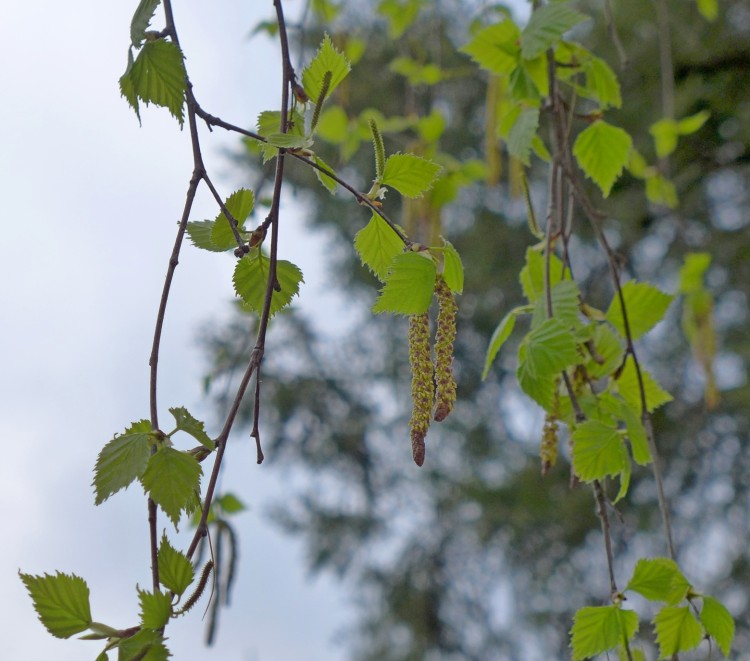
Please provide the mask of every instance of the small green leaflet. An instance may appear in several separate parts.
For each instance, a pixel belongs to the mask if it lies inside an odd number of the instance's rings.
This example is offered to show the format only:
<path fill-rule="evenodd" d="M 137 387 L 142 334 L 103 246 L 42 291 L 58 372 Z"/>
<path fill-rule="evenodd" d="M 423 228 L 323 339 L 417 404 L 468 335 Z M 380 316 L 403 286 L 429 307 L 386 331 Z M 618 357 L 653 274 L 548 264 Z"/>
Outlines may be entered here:
<path fill-rule="evenodd" d="M 399 191 L 402 195 L 412 198 L 421 197 L 424 192 L 429 190 L 441 170 L 440 166 L 433 162 L 411 154 L 402 154 L 398 153 L 389 157 L 386 162 L 381 184 L 389 186 Z"/>
<path fill-rule="evenodd" d="M 654 168 L 650 168 L 646 178 L 646 191 L 647 199 L 652 203 L 666 206 L 673 209 L 677 207 L 678 203 L 678 199 L 676 189 L 673 183 L 660 174 Z"/>
<path fill-rule="evenodd" d="M 697 0 L 697 6 L 700 12 L 707 20 L 711 21 L 715 20 L 718 14 L 718 0 Z"/>
<path fill-rule="evenodd" d="M 640 465 L 644 466 L 649 464 L 652 460 L 651 454 L 648 445 L 648 441 L 645 429 L 641 420 L 636 414 L 634 409 L 627 402 L 617 399 L 620 403 L 620 416 L 627 428 L 627 435 L 630 442 L 633 459 Z"/>
<path fill-rule="evenodd" d="M 657 157 L 664 158 L 673 153 L 677 146 L 679 136 L 689 135 L 696 132 L 703 126 L 710 116 L 710 112 L 705 110 L 678 121 L 668 118 L 661 119 L 652 125 L 649 130 L 654 139 L 655 146 Z"/>
<path fill-rule="evenodd" d="M 683 294 L 688 294 L 701 291 L 704 287 L 703 279 L 706 271 L 710 265 L 712 258 L 709 253 L 702 252 L 700 253 L 688 253 L 685 257 L 685 261 L 679 272 L 679 291 Z"/>
<path fill-rule="evenodd" d="M 170 544 L 166 534 L 163 534 L 160 544 L 157 556 L 160 583 L 167 589 L 181 596 L 190 585 L 194 578 L 194 569 L 190 560 L 182 553 L 178 551 Z"/>
<path fill-rule="evenodd" d="M 126 98 L 135 111 L 140 121 L 139 100 L 147 104 L 151 103 L 167 108 L 182 126 L 184 118 L 183 111 L 186 83 L 186 74 L 182 52 L 175 43 L 159 39 L 145 43 L 134 62 L 130 52 L 128 66 L 125 73 L 120 79 L 121 94 Z"/>
<path fill-rule="evenodd" d="M 199 489 L 202 472 L 201 466 L 192 455 L 167 447 L 162 447 L 149 458 L 147 466 L 141 480 L 144 489 L 172 521 L 177 526 L 182 513 L 190 508 Z"/>
<path fill-rule="evenodd" d="M 555 45 L 560 39 L 564 33 L 579 23 L 587 19 L 587 17 L 570 8 L 569 3 L 555 2 L 535 9 L 532 13 L 529 21 L 521 35 L 521 52 L 524 59 L 532 59 Z"/>
<path fill-rule="evenodd" d="M 315 13 L 324 23 L 333 22 L 340 12 L 341 8 L 340 4 L 333 2 L 330 0 L 312 0 L 312 8 Z"/>
<path fill-rule="evenodd" d="M 519 276 L 523 291 L 529 303 L 535 303 L 538 298 L 543 295 L 545 283 L 545 256 L 537 250 L 529 247 L 526 252 L 526 263 Z M 554 286 L 561 281 L 563 272 L 563 265 L 560 259 L 556 255 L 550 254 L 550 286 Z"/>
<path fill-rule="evenodd" d="M 526 166 L 530 166 L 530 155 L 533 141 L 537 133 L 539 122 L 539 108 L 528 108 L 521 111 L 511 129 L 508 135 L 507 141 L 507 145 L 509 153 L 517 158 Z"/>
<path fill-rule="evenodd" d="M 313 59 L 303 71 L 301 78 L 302 85 L 309 98 L 314 101 L 318 99 L 321 92 L 324 78 L 327 71 L 331 71 L 331 79 L 328 89 L 328 97 L 349 73 L 351 67 L 346 57 L 334 47 L 330 37 L 326 34 L 317 53 Z"/>
<path fill-rule="evenodd" d="M 577 363 L 579 359 L 576 340 L 573 334 L 560 320 L 554 318 L 546 320 L 525 336 L 522 344 L 526 349 L 525 363 L 531 376 L 544 378 L 553 377 L 566 368 Z"/>
<path fill-rule="evenodd" d="M 459 254 L 451 243 L 443 238 L 443 277 L 446 283 L 452 292 L 459 294 L 463 293 L 464 277 L 464 271 L 462 262 Z"/>
<path fill-rule="evenodd" d="M 701 621 L 707 632 L 715 639 L 717 644 L 725 656 L 729 656 L 732 643 L 735 631 L 735 624 L 731 615 L 724 605 L 713 597 L 703 596 L 703 606 L 700 615 Z"/>
<path fill-rule="evenodd" d="M 286 135 L 281 133 L 281 113 L 278 111 L 262 111 L 258 117 L 257 122 L 257 129 L 259 134 L 267 139 L 273 136 L 280 136 L 284 135 L 293 136 L 302 143 L 306 140 L 304 131 L 305 127 L 304 119 L 300 113 L 295 111 L 291 115 L 288 122 Z M 268 143 L 263 143 L 261 147 L 261 151 L 263 155 L 263 162 L 265 163 L 275 157 L 278 152 L 278 147 Z"/>
<path fill-rule="evenodd" d="M 561 321 L 567 328 L 577 329 L 582 326 L 580 318 L 579 307 L 580 292 L 576 283 L 571 280 L 563 280 L 552 286 L 550 294 L 552 305 L 553 317 Z M 532 328 L 536 328 L 541 323 L 548 318 L 547 303 L 546 296 L 541 296 L 536 301 L 532 321 Z"/>
<path fill-rule="evenodd" d="M 634 611 L 622 609 L 614 605 L 597 607 L 585 607 L 578 610 L 574 617 L 574 622 L 571 632 L 571 644 L 573 661 L 581 661 L 615 648 L 632 638 L 638 630 L 638 616 Z"/>
<path fill-rule="evenodd" d="M 668 658 L 680 652 L 691 650 L 698 646 L 703 639 L 703 628 L 692 613 L 689 606 L 680 607 L 666 606 L 657 613 L 653 620 L 659 652 L 659 658 Z"/>
<path fill-rule="evenodd" d="M 237 247 L 237 242 L 229 220 L 222 210 L 214 220 L 197 221 L 189 222 L 187 226 L 187 231 L 193 244 L 199 248 L 215 252 L 224 251 Z M 238 225 L 238 230 L 242 236 L 244 230 L 244 222 L 254 207 L 254 194 L 252 190 L 242 188 L 232 193 L 224 202 L 227 209 Z"/>
<path fill-rule="evenodd" d="M 631 280 L 622 287 L 622 293 L 632 339 L 638 339 L 654 327 L 662 319 L 675 296 L 666 294 L 648 283 L 641 283 Z M 606 314 L 607 319 L 625 338 L 625 329 L 619 297 L 615 295 Z"/>
<path fill-rule="evenodd" d="M 395 257 L 403 252 L 404 246 L 403 242 L 398 236 L 379 215 L 373 212 L 372 216 L 367 226 L 357 233 L 354 240 L 354 245 L 362 263 L 370 269 L 381 281 L 385 281 L 389 266 Z"/>
<path fill-rule="evenodd" d="M 94 480 L 93 484 L 96 493 L 95 504 L 99 505 L 116 492 L 127 487 L 135 480 L 141 477 L 146 468 L 149 457 L 152 438 L 152 430 L 150 422 L 145 419 L 132 424 L 122 435 L 116 436 L 106 444 L 98 456 L 94 472 Z"/>
<path fill-rule="evenodd" d="M 215 500 L 216 505 L 227 514 L 235 514 L 245 510 L 248 508 L 232 493 L 227 493 Z"/>
<path fill-rule="evenodd" d="M 314 168 L 315 175 L 320 183 L 332 194 L 336 192 L 337 183 L 335 180 L 318 169 Z M 335 175 L 333 168 L 328 165 L 324 160 L 314 154 L 313 158 L 314 162 L 325 170 Z"/>
<path fill-rule="evenodd" d="M 415 252 L 408 252 L 397 255 L 392 261 L 388 270 L 384 285 L 372 309 L 374 313 L 389 312 L 395 314 L 407 315 L 422 314 L 428 310 L 432 300 L 434 292 L 436 272 L 435 264 L 431 258 Z"/>
<path fill-rule="evenodd" d="M 382 16 L 386 18 L 388 22 L 388 37 L 393 40 L 400 38 L 406 30 L 414 21 L 424 0 L 381 0 L 377 8 L 377 12 Z"/>
<path fill-rule="evenodd" d="M 572 435 L 572 459 L 575 472 L 580 479 L 586 482 L 603 479 L 608 476 L 615 476 L 626 470 L 630 461 L 619 430 L 598 420 L 589 420 L 576 426 L 575 430 Z"/>
<path fill-rule="evenodd" d="M 519 347 L 518 356 L 518 366 L 516 374 L 519 385 L 523 391 L 546 411 L 552 411 L 555 401 L 555 393 L 558 383 L 558 377 L 546 375 L 540 376 L 532 373 L 527 360 L 528 348 L 523 342 Z"/>
<path fill-rule="evenodd" d="M 154 15 L 155 11 L 161 0 L 141 0 L 133 16 L 131 23 L 131 42 L 134 47 L 139 48 L 145 38 L 145 34 Z"/>
<path fill-rule="evenodd" d="M 466 53 L 478 64 L 483 68 L 499 75 L 508 75 L 516 68 L 520 52 L 519 43 L 521 33 L 517 25 L 511 19 L 506 19 L 496 24 L 488 26 L 479 31 L 469 43 L 462 47 L 460 51 Z"/>
<path fill-rule="evenodd" d="M 621 340 L 615 332 L 606 324 L 596 324 L 592 339 L 593 346 L 596 353 L 596 359 L 592 356 L 586 364 L 586 369 L 589 375 L 594 378 L 600 378 L 611 375 L 621 364 L 624 352 Z"/>
<path fill-rule="evenodd" d="M 486 378 L 498 352 L 505 342 L 510 336 L 514 328 L 517 316 L 527 310 L 523 307 L 516 307 L 508 312 L 500 322 L 493 333 L 488 346 L 482 377 L 482 381 Z"/>
<path fill-rule="evenodd" d="M 141 607 L 141 622 L 142 626 L 148 629 L 159 629 L 166 625 L 172 614 L 172 598 L 168 593 L 143 591 L 139 589 L 138 594 Z"/>
<path fill-rule="evenodd" d="M 631 579 L 626 586 L 624 590 L 632 590 L 652 601 L 666 602 L 669 606 L 677 604 L 685 598 L 691 586 L 674 561 L 668 558 L 653 558 L 651 559 L 641 559 L 637 562 Z"/>
<path fill-rule="evenodd" d="M 583 66 L 586 76 L 586 84 L 585 91 L 588 96 L 592 96 L 598 101 L 602 109 L 609 107 L 621 108 L 622 103 L 620 86 L 616 75 L 607 63 L 602 59 L 591 54 Z"/>
<path fill-rule="evenodd" d="M 634 362 L 630 355 L 617 381 L 617 389 L 625 401 L 636 411 L 642 412 L 640 389 Z M 652 412 L 662 405 L 672 400 L 672 396 L 662 388 L 646 370 L 641 367 L 641 375 L 644 387 L 648 412 Z"/>
<path fill-rule="evenodd" d="M 316 130 L 317 135 L 324 140 L 333 144 L 339 145 L 344 143 L 349 135 L 349 119 L 345 111 L 339 106 L 334 106 L 324 109 L 320 116 Z"/>
<path fill-rule="evenodd" d="M 29 592 L 40 620 L 50 634 L 58 638 L 68 638 L 87 629 L 92 621 L 89 600 L 89 588 L 83 579 L 75 575 L 68 575 L 58 572 L 54 575 L 35 576 L 18 572 L 19 576 Z"/>
<path fill-rule="evenodd" d="M 632 142 L 630 135 L 621 128 L 613 126 L 602 120 L 598 120 L 579 134 L 574 143 L 573 152 L 579 164 L 588 177 L 592 179 L 601 189 L 604 197 L 608 197 L 614 183 L 620 175 L 624 167 L 628 163 Z"/>
<path fill-rule="evenodd" d="M 392 61 L 389 67 L 390 70 L 407 78 L 410 85 L 433 85 L 441 81 L 443 77 L 443 73 L 439 66 L 433 63 L 423 64 L 409 57 L 398 57 Z"/>
<path fill-rule="evenodd" d="M 189 434 L 199 442 L 210 450 L 216 449 L 213 442 L 205 431 L 204 423 L 195 418 L 183 407 L 174 407 L 169 409 L 175 420 L 177 430 L 183 431 Z"/>
<path fill-rule="evenodd" d="M 265 300 L 270 264 L 270 259 L 263 254 L 259 249 L 255 249 L 238 261 L 234 271 L 233 280 L 235 291 L 253 312 L 262 314 Z M 304 282 L 302 273 L 297 266 L 287 260 L 278 260 L 276 266 L 276 279 L 280 287 L 279 291 L 273 290 L 270 309 L 270 316 L 289 305 L 293 297 L 298 294 L 300 283 Z"/>
<path fill-rule="evenodd" d="M 118 645 L 118 661 L 135 661 L 136 659 L 140 661 L 165 661 L 171 656 L 164 644 L 164 640 L 162 634 L 156 630 L 143 628 L 134 635 L 130 637 L 122 639 Z"/>

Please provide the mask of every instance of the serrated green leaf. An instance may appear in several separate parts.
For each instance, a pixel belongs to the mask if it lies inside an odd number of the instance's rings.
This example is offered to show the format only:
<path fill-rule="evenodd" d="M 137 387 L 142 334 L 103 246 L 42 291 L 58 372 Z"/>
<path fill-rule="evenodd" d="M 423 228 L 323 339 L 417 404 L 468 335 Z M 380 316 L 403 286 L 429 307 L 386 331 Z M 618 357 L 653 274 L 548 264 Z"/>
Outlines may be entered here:
<path fill-rule="evenodd" d="M 623 466 L 623 468 L 619 475 L 620 483 L 620 487 L 614 500 L 612 501 L 613 505 L 618 503 L 627 495 L 632 475 L 632 466 L 629 460 L 626 460 Z"/>
<path fill-rule="evenodd" d="M 522 343 L 526 348 L 525 363 L 531 376 L 542 378 L 555 377 L 564 369 L 577 363 L 580 357 L 577 348 L 577 342 L 574 335 L 560 320 L 554 318 L 546 320 L 526 335 Z"/>
<path fill-rule="evenodd" d="M 587 17 L 570 8 L 569 3 L 555 2 L 535 9 L 521 35 L 521 52 L 524 59 L 532 59 L 555 45 L 560 39 L 564 33 L 579 23 L 587 19 Z"/>
<path fill-rule="evenodd" d="M 235 291 L 250 309 L 260 315 L 263 309 L 266 293 L 270 264 L 270 259 L 259 250 L 253 250 L 249 254 L 238 260 L 234 273 L 233 280 Z M 276 279 L 280 287 L 280 291 L 273 289 L 270 311 L 270 317 L 291 303 L 293 297 L 298 294 L 300 283 L 304 282 L 302 273 L 297 266 L 287 260 L 277 260 Z"/>
<path fill-rule="evenodd" d="M 652 462 L 652 458 L 645 429 L 642 422 L 632 407 L 624 401 L 620 400 L 620 416 L 626 426 L 628 438 L 630 442 L 633 459 L 640 465 L 645 466 Z"/>
<path fill-rule="evenodd" d="M 629 459 L 619 430 L 598 420 L 589 420 L 576 426 L 572 436 L 572 458 L 574 471 L 579 478 L 586 482 L 605 479 L 605 477 L 617 475 L 624 471 L 629 463 Z"/>
<path fill-rule="evenodd" d="M 273 132 L 266 136 L 267 143 L 275 147 L 289 149 L 296 149 L 309 148 L 313 143 L 312 139 L 306 136 L 290 133 Z"/>
<path fill-rule="evenodd" d="M 336 88 L 348 74 L 350 70 L 350 64 L 346 57 L 334 47 L 330 37 L 326 34 L 314 58 L 303 71 L 301 78 L 302 85 L 309 98 L 317 101 L 323 87 L 323 81 L 327 71 L 331 71 L 331 77 L 328 89 L 327 96 L 331 95 Z"/>
<path fill-rule="evenodd" d="M 537 133 L 539 122 L 539 108 L 527 108 L 520 112 L 508 135 L 507 144 L 509 153 L 517 158 L 528 167 L 530 164 L 530 156 L 533 140 Z"/>
<path fill-rule="evenodd" d="M 177 429 L 185 432 L 189 434 L 204 446 L 211 450 L 216 449 L 213 442 L 205 431 L 204 423 L 195 418 L 183 407 L 174 407 L 169 409 L 175 420 Z"/>
<path fill-rule="evenodd" d="M 170 655 L 164 643 L 163 635 L 158 631 L 151 629 L 143 628 L 132 636 L 123 639 L 119 642 L 118 649 L 118 661 L 165 661 Z"/>
<path fill-rule="evenodd" d="M 376 11 L 388 21 L 388 37 L 393 40 L 400 38 L 406 30 L 414 21 L 422 4 L 422 0 L 381 0 Z"/>
<path fill-rule="evenodd" d="M 127 487 L 134 481 L 142 476 L 150 455 L 150 443 L 152 431 L 150 421 L 142 420 L 132 424 L 122 435 L 116 436 L 106 444 L 98 456 L 95 468 L 93 485 L 96 493 L 95 504 L 99 505 L 116 492 Z"/>
<path fill-rule="evenodd" d="M 211 220 L 206 220 L 202 221 L 192 221 L 187 224 L 187 232 L 190 239 L 194 246 L 201 249 L 216 252 L 222 252 L 226 249 L 216 246 L 213 241 L 212 235 L 215 225 L 215 221 Z"/>
<path fill-rule="evenodd" d="M 259 114 L 256 125 L 258 133 L 265 138 L 275 134 L 280 134 L 281 126 L 281 113 L 278 111 L 264 111 Z M 287 124 L 287 134 L 300 137 L 304 137 L 304 119 L 300 113 L 295 111 L 291 115 L 290 120 Z M 278 152 L 278 148 L 272 144 L 262 143 L 261 150 L 264 163 L 275 157 Z"/>
<path fill-rule="evenodd" d="M 178 551 L 170 544 L 166 534 L 163 534 L 160 544 L 157 556 L 160 583 L 167 589 L 181 596 L 194 580 L 194 569 L 190 560 L 182 553 Z"/>
<path fill-rule="evenodd" d="M 528 353 L 528 346 L 521 342 L 518 352 L 518 367 L 516 371 L 517 380 L 523 392 L 531 398 L 545 410 L 550 411 L 553 409 L 555 401 L 555 392 L 558 382 L 558 376 L 543 375 L 541 376 L 533 372 L 530 364 L 527 359 Z"/>
<path fill-rule="evenodd" d="M 224 202 L 227 209 L 238 224 L 238 232 L 244 232 L 244 222 L 253 209 L 254 205 L 254 194 L 252 190 L 241 188 L 230 195 Z M 237 242 L 228 219 L 222 210 L 214 220 L 211 232 L 211 243 L 219 250 L 228 250 L 237 247 Z"/>
<path fill-rule="evenodd" d="M 597 379 L 609 376 L 619 367 L 622 362 L 624 350 L 621 340 L 618 336 L 610 327 L 605 324 L 596 324 L 591 342 L 596 353 L 596 359 L 592 356 L 586 364 L 587 373 L 593 378 Z"/>
<path fill-rule="evenodd" d="M 574 661 L 580 661 L 615 648 L 632 638 L 638 630 L 638 616 L 634 611 L 624 610 L 617 606 L 586 607 L 579 609 L 574 616 L 574 622 L 571 632 L 571 645 Z"/>
<path fill-rule="evenodd" d="M 443 240 L 444 245 L 443 250 L 443 277 L 450 290 L 460 295 L 463 291 L 464 281 L 464 271 L 462 261 L 459 254 L 451 243 L 444 239 Z"/>
<path fill-rule="evenodd" d="M 89 588 L 83 579 L 75 575 L 69 575 L 58 572 L 54 575 L 35 576 L 18 572 L 19 576 L 29 592 L 39 619 L 51 635 L 60 638 L 68 638 L 87 629 L 92 620 L 89 601 Z"/>
<path fill-rule="evenodd" d="M 407 197 L 414 198 L 421 197 L 424 192 L 430 189 L 441 169 L 436 163 L 411 154 L 399 154 L 392 154 L 386 162 L 381 184 L 392 187 Z"/>
<path fill-rule="evenodd" d="M 337 187 L 337 183 L 334 179 L 317 169 L 313 169 L 318 180 L 331 194 L 335 193 Z M 315 154 L 313 157 L 314 162 L 319 166 L 332 173 L 335 174 L 334 170 L 322 159 Z"/>
<path fill-rule="evenodd" d="M 676 654 L 693 649 L 699 645 L 703 639 L 704 632 L 702 627 L 691 611 L 689 606 L 680 607 L 666 606 L 657 613 L 653 620 L 659 652 L 659 658 L 668 658 Z"/>
<path fill-rule="evenodd" d="M 133 107 L 140 120 L 138 100 L 167 108 L 182 126 L 184 119 L 183 110 L 186 85 L 186 75 L 182 52 L 176 44 L 162 39 L 146 42 L 134 61 L 130 62 L 125 74 L 120 79 L 121 92 Z"/>
<path fill-rule="evenodd" d="M 604 197 L 608 197 L 614 183 L 620 175 L 624 167 L 628 163 L 632 144 L 632 140 L 629 134 L 621 128 L 613 126 L 601 120 L 597 120 L 590 126 L 579 134 L 574 143 L 573 152 L 579 164 L 587 176 L 593 180 L 601 189 Z"/>
<path fill-rule="evenodd" d="M 476 33 L 471 41 L 459 50 L 467 54 L 483 68 L 500 75 L 509 75 L 516 67 L 520 53 L 519 41 L 521 33 L 517 25 L 511 19 L 506 19 L 498 23 L 487 27 Z"/>
<path fill-rule="evenodd" d="M 216 503 L 226 514 L 234 514 L 246 510 L 247 508 L 233 493 L 227 493 L 216 499 Z"/>
<path fill-rule="evenodd" d="M 194 500 L 194 494 L 199 491 L 200 479 L 202 472 L 201 466 L 192 455 L 167 447 L 163 447 L 150 456 L 145 472 L 140 479 L 143 488 L 173 522 L 177 526 L 182 513 L 188 509 Z"/>
<path fill-rule="evenodd" d="M 553 317 L 559 320 L 568 328 L 577 329 L 582 327 L 579 310 L 580 300 L 580 292 L 576 283 L 570 279 L 559 282 L 552 286 L 550 294 L 552 303 Z M 540 296 L 536 301 L 532 321 L 532 328 L 536 327 L 548 318 L 547 303 L 546 296 Z"/>
<path fill-rule="evenodd" d="M 141 622 L 142 626 L 148 629 L 159 629 L 166 625 L 170 618 L 172 613 L 172 598 L 168 593 L 143 591 L 139 589 L 138 593 L 141 610 Z"/>
<path fill-rule="evenodd" d="M 433 298 L 435 284 L 436 270 L 433 260 L 415 252 L 408 252 L 397 255 L 392 261 L 388 270 L 384 285 L 372 309 L 374 313 L 380 313 L 387 312 L 404 315 L 422 314 L 428 310 Z"/>
<path fill-rule="evenodd" d="M 339 106 L 332 106 L 322 111 L 316 129 L 316 134 L 328 142 L 338 145 L 342 144 L 346 141 L 349 134 L 349 120 L 345 111 Z"/>
<path fill-rule="evenodd" d="M 679 289 L 680 293 L 685 294 L 693 293 L 702 290 L 704 286 L 704 276 L 711 263 L 713 257 L 708 253 L 703 252 L 701 253 L 688 253 L 685 257 L 685 261 L 679 272 Z"/>
<path fill-rule="evenodd" d="M 653 558 L 649 559 L 641 559 L 637 562 L 631 579 L 626 586 L 624 590 L 632 590 L 652 601 L 661 601 L 671 605 L 677 604 L 684 599 L 691 586 L 680 570 L 675 561 L 668 558 Z"/>
<path fill-rule="evenodd" d="M 527 248 L 525 264 L 519 275 L 520 282 L 525 296 L 530 303 L 535 303 L 539 297 L 543 295 L 545 284 L 545 258 L 543 254 L 532 248 Z M 550 286 L 554 287 L 557 283 L 561 281 L 563 272 L 563 265 L 560 259 L 556 255 L 550 254 Z"/>
<path fill-rule="evenodd" d="M 134 47 L 139 48 L 145 38 L 145 33 L 148 29 L 150 23 L 161 0 L 141 0 L 135 12 L 131 21 L 131 42 Z"/>
<path fill-rule="evenodd" d="M 729 655 L 735 632 L 735 623 L 730 613 L 722 603 L 713 597 L 707 596 L 703 596 L 703 606 L 700 614 L 700 618 L 702 623 L 709 635 L 713 637 L 724 655 L 728 657 Z"/>
<path fill-rule="evenodd" d="M 586 61 L 583 66 L 586 76 L 586 88 L 587 95 L 595 98 L 603 109 L 610 107 L 620 108 L 622 104 L 620 85 L 616 75 L 609 65 L 601 58 L 591 55 Z"/>
<path fill-rule="evenodd" d="M 638 413 L 642 412 L 639 384 L 633 359 L 631 355 L 627 360 L 625 366 L 616 382 L 617 390 L 626 402 Z M 647 370 L 641 367 L 641 375 L 646 396 L 647 410 L 651 413 L 657 408 L 672 400 L 672 396 L 660 386 Z"/>
<path fill-rule="evenodd" d="M 525 66 L 525 62 L 521 62 L 512 72 L 509 79 L 509 87 L 510 95 L 512 99 L 519 102 L 537 104 L 540 98 L 540 93 L 533 79 Z"/>
<path fill-rule="evenodd" d="M 638 339 L 654 327 L 662 319 L 675 296 L 666 294 L 648 283 L 641 283 L 631 280 L 622 287 L 622 293 L 632 339 Z M 614 296 L 606 314 L 607 319 L 624 338 L 625 332 L 621 303 L 618 296 Z"/>
<path fill-rule="evenodd" d="M 498 352 L 505 342 L 510 336 L 514 328 L 516 320 L 518 315 L 526 310 L 522 307 L 516 307 L 508 312 L 502 319 L 496 328 L 489 342 L 482 375 L 482 381 L 486 378 Z"/>
<path fill-rule="evenodd" d="M 389 266 L 395 257 L 403 252 L 404 246 L 403 242 L 398 236 L 379 215 L 373 212 L 371 219 L 365 227 L 355 235 L 354 246 L 363 264 L 369 268 L 381 281 L 385 281 Z"/>
<path fill-rule="evenodd" d="M 106 652 L 106 651 L 101 653 L 97 656 L 95 661 L 109 661 L 109 658 Z"/>

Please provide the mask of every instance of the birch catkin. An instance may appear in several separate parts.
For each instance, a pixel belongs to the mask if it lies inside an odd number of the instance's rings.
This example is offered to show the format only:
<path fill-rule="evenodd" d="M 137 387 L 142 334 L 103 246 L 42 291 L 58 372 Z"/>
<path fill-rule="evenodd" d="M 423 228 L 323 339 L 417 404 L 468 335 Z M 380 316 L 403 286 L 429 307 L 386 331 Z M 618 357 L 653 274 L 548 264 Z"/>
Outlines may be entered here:
<path fill-rule="evenodd" d="M 433 375 L 434 369 L 430 353 L 429 315 L 426 313 L 410 316 L 408 337 L 410 365 L 412 372 L 412 385 L 411 390 L 413 407 L 410 423 L 411 442 L 414 461 L 418 466 L 422 466 L 425 456 L 425 438 L 430 422 L 435 390 Z"/>
<path fill-rule="evenodd" d="M 452 369 L 453 353 L 453 346 L 456 335 L 456 325 L 457 305 L 452 292 L 442 277 L 438 276 L 436 283 L 435 293 L 439 306 L 435 344 L 435 366 L 436 398 L 434 414 L 434 420 L 441 423 L 452 411 L 456 398 L 456 384 Z"/>

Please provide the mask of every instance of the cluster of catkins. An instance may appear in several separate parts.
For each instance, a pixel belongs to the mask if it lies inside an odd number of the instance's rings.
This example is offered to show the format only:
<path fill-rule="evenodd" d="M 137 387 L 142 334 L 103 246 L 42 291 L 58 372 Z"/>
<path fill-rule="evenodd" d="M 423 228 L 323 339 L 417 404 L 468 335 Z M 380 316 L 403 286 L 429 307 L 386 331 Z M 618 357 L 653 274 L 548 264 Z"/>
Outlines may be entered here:
<path fill-rule="evenodd" d="M 416 464 L 422 467 L 425 456 L 425 437 L 432 419 L 438 422 L 442 421 L 451 413 L 456 397 L 456 383 L 452 371 L 453 347 L 456 334 L 456 322 L 457 306 L 452 292 L 442 277 L 437 275 L 435 293 L 439 307 L 434 348 L 434 362 L 431 354 L 429 316 L 427 312 L 410 316 L 408 337 L 410 364 L 412 372 L 412 385 L 411 389 L 413 406 L 410 427 L 413 457 Z"/>

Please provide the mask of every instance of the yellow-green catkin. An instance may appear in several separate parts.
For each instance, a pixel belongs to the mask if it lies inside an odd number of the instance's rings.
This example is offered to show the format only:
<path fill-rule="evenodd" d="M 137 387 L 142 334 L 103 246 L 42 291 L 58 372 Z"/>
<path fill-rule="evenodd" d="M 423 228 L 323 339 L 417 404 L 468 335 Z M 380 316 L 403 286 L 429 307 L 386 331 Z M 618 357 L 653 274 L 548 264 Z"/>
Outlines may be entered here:
<path fill-rule="evenodd" d="M 408 338 L 410 364 L 412 372 L 412 385 L 411 390 L 413 407 L 410 423 L 410 429 L 413 457 L 416 464 L 422 466 L 425 456 L 425 438 L 430 423 L 432 406 L 434 398 L 435 388 L 433 376 L 434 370 L 430 352 L 430 341 L 429 318 L 428 313 L 410 316 Z"/>
<path fill-rule="evenodd" d="M 456 335 L 456 326 L 457 306 L 453 293 L 440 275 L 436 282 L 435 294 L 439 305 L 435 343 L 435 365 L 436 399 L 433 417 L 435 421 L 441 422 L 451 413 L 456 399 L 456 392 L 457 388 L 452 368 L 453 356 L 453 347 Z"/>
<path fill-rule="evenodd" d="M 558 428 L 557 419 L 548 413 L 545 418 L 542 440 L 540 450 L 540 456 L 542 464 L 542 474 L 546 476 L 549 471 L 556 463 L 558 455 Z"/>

